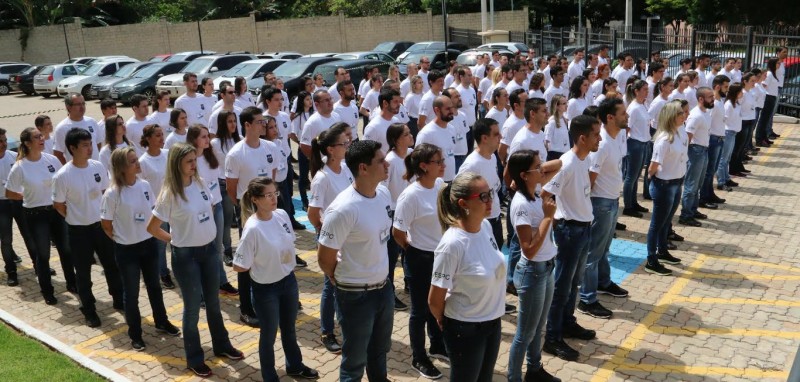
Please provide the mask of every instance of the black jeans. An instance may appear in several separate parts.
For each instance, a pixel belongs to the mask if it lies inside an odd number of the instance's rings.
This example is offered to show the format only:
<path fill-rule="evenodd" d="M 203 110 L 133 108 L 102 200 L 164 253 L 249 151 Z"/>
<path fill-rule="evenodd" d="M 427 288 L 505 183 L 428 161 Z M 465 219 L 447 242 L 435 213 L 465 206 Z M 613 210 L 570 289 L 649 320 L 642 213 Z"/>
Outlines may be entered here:
<path fill-rule="evenodd" d="M 93 224 L 84 226 L 68 225 L 68 236 L 75 272 L 75 279 L 81 306 L 80 310 L 86 315 L 95 313 L 95 299 L 92 291 L 91 268 L 93 256 L 96 252 L 103 268 L 108 287 L 108 291 L 116 305 L 122 301 L 123 295 L 122 280 L 114 256 L 114 243 L 103 231 L 99 222 Z"/>
<path fill-rule="evenodd" d="M 66 239 L 67 233 L 64 219 L 51 205 L 32 208 L 23 208 L 27 229 L 27 235 L 29 239 L 35 246 L 37 276 L 42 295 L 46 297 L 55 295 L 49 270 L 50 250 L 51 237 L 56 246 L 65 280 L 68 288 L 75 287 L 75 273 L 70 250 Z"/>
<path fill-rule="evenodd" d="M 22 213 L 22 201 L 4 199 L 6 200 L 0 200 L 0 251 L 4 260 L 5 270 L 6 274 L 12 274 L 17 272 L 17 266 L 15 261 L 16 253 L 13 248 L 13 230 L 12 221 L 15 220 L 20 231 L 23 235 L 23 239 L 29 255 L 34 266 L 36 262 L 35 257 L 36 251 L 34 250 L 35 246 L 31 241 L 29 235 L 25 234 L 27 229 L 25 223 Z"/>
<path fill-rule="evenodd" d="M 425 348 L 425 327 L 427 323 L 427 330 L 432 349 L 442 349 L 443 345 L 442 334 L 434 317 L 430 311 L 428 303 L 428 295 L 430 290 L 434 253 L 408 246 L 405 251 L 406 270 L 409 276 L 409 291 L 411 306 L 408 328 L 413 360 L 420 361 L 427 359 L 427 354 Z"/>
<path fill-rule="evenodd" d="M 140 273 L 144 281 L 156 326 L 159 327 L 168 323 L 168 318 L 166 313 L 160 281 L 159 261 L 156 249 L 156 239 L 152 237 L 141 242 L 129 245 L 115 244 L 114 253 L 123 284 L 123 291 L 125 311 L 125 319 L 128 326 L 128 334 L 131 339 L 141 340 L 142 333 L 140 312 L 138 304 L 138 300 L 140 289 Z"/>
<path fill-rule="evenodd" d="M 462 382 L 492 382 L 494 368 L 498 356 L 501 337 L 501 319 L 499 318 L 490 321 L 480 322 L 466 322 L 444 317 L 443 324 L 443 336 L 450 362 L 450 380 Z"/>

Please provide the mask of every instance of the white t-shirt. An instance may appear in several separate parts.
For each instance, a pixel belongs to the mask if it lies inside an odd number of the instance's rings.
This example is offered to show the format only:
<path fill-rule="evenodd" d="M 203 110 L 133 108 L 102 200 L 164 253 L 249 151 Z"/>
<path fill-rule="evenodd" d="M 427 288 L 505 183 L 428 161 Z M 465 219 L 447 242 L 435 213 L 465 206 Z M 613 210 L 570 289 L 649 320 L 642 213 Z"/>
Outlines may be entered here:
<path fill-rule="evenodd" d="M 596 97 L 602 94 L 603 86 L 603 80 L 598 78 L 594 83 L 592 83 L 587 93 L 586 98 L 592 102 L 593 105 L 594 103 L 594 99 L 595 101 Z"/>
<path fill-rule="evenodd" d="M 630 138 L 640 142 L 647 142 L 651 140 L 650 131 L 650 115 L 645 105 L 634 100 L 630 104 L 627 108 L 627 113 L 629 117 L 628 125 L 629 127 L 629 134 Z"/>
<path fill-rule="evenodd" d="M 218 117 L 220 113 L 225 110 L 221 108 L 214 111 L 210 116 L 208 124 L 208 129 L 210 134 L 217 135 L 219 127 L 218 124 Z M 233 112 L 236 115 L 237 131 L 241 137 L 243 135 L 239 117 L 242 109 L 234 105 Z M 227 124 L 225 127 L 227 128 Z"/>
<path fill-rule="evenodd" d="M 281 280 L 293 272 L 296 262 L 294 243 L 296 237 L 288 214 L 280 209 L 276 209 L 269 220 L 261 220 L 254 214 L 245 222 L 240 241 L 232 264 L 248 270 L 253 281 L 260 284 L 271 284 Z"/>
<path fill-rule="evenodd" d="M 664 98 L 660 95 L 655 97 L 648 110 L 649 115 L 651 120 L 651 127 L 657 129 L 658 125 L 659 117 L 660 112 L 669 100 Z"/>
<path fill-rule="evenodd" d="M 697 96 L 696 89 L 692 87 L 688 87 L 684 92 L 686 99 L 689 104 L 689 108 L 691 109 L 698 105 L 698 101 Z"/>
<path fill-rule="evenodd" d="M 709 132 L 711 121 L 711 117 L 709 112 L 700 110 L 699 106 L 692 109 L 686 122 L 686 132 L 693 134 L 690 144 L 696 144 L 707 148 L 709 144 Z"/>
<path fill-rule="evenodd" d="M 726 128 L 725 123 L 725 113 L 726 113 L 724 100 L 720 99 L 721 100 L 715 100 L 714 103 L 715 107 L 707 111 L 710 113 L 711 119 L 711 123 L 709 131 L 711 135 L 720 137 L 724 137 Z"/>
<path fill-rule="evenodd" d="M 492 80 L 488 77 L 481 79 L 478 86 L 478 91 L 481 93 L 480 102 L 486 101 L 486 96 L 488 91 L 492 86 Z"/>
<path fill-rule="evenodd" d="M 225 144 L 223 149 L 220 138 L 215 138 L 211 140 L 210 144 L 222 170 L 219 175 L 220 179 L 224 179 L 224 170 L 226 167 L 227 154 L 232 148 L 236 142 L 233 141 L 233 139 L 228 139 Z"/>
<path fill-rule="evenodd" d="M 547 156 L 547 151 L 545 143 L 545 133 L 541 132 L 536 133 L 527 128 L 524 128 L 517 133 L 512 141 L 508 151 L 509 158 L 514 153 L 520 150 L 531 150 L 538 151 L 541 163 L 545 163 Z"/>
<path fill-rule="evenodd" d="M 776 73 L 779 87 L 783 87 L 784 86 L 785 74 L 785 62 L 780 62 L 776 70 Z M 735 69 L 733 70 L 739 74 L 738 82 L 741 82 L 741 71 Z"/>
<path fill-rule="evenodd" d="M 77 226 L 85 226 L 93 224 L 100 220 L 100 210 L 103 192 L 109 185 L 109 180 L 107 170 L 99 161 L 89 160 L 87 167 L 83 168 L 76 167 L 73 163 L 69 162 L 56 172 L 52 183 L 53 203 L 66 203 L 67 212 L 66 219 L 67 224 Z"/>
<path fill-rule="evenodd" d="M 766 71 L 768 72 L 766 78 L 763 82 L 767 93 L 767 95 L 778 96 L 780 82 L 770 71 Z"/>
<path fill-rule="evenodd" d="M 618 65 L 612 72 L 611 77 L 615 78 L 618 83 L 617 87 L 620 94 L 624 94 L 628 79 L 633 75 L 633 70 L 626 70 L 622 65 Z"/>
<path fill-rule="evenodd" d="M 547 124 L 545 128 L 545 134 L 544 139 L 550 151 L 554 151 L 564 153 L 570 149 L 569 129 L 567 120 L 564 117 L 560 122 L 560 127 L 556 127 L 556 120 L 554 116 L 550 116 Z"/>
<path fill-rule="evenodd" d="M 446 88 L 450 87 L 453 82 L 454 82 L 455 78 L 451 73 L 447 73 L 444 80 L 444 88 Z"/>
<path fill-rule="evenodd" d="M 534 232 L 538 232 L 540 224 L 545 218 L 542 205 L 542 200 L 539 196 L 532 200 L 528 200 L 521 192 L 517 192 L 512 199 L 510 207 L 511 222 L 514 227 L 525 226 L 529 226 Z M 553 259 L 556 255 L 557 251 L 552 234 L 552 223 L 539 250 L 531 260 L 535 262 L 541 262 Z"/>
<path fill-rule="evenodd" d="M 663 134 L 656 135 L 651 163 L 658 163 L 658 170 L 655 177 L 664 180 L 671 180 L 681 178 L 684 176 L 687 170 L 688 154 L 688 136 L 680 127 L 674 137 L 673 142 L 669 142 L 667 135 Z"/>
<path fill-rule="evenodd" d="M 541 89 L 538 89 L 534 90 L 529 90 L 528 93 L 528 99 L 537 98 L 544 99 L 544 93 Z"/>
<path fill-rule="evenodd" d="M 352 137 L 355 138 L 358 136 L 357 132 L 357 128 L 359 121 L 359 111 L 358 107 L 354 101 L 350 101 L 350 104 L 347 106 L 342 105 L 341 100 L 335 103 L 334 106 L 333 111 L 339 115 L 341 122 L 347 123 L 351 128 Z"/>
<path fill-rule="evenodd" d="M 434 185 L 431 189 L 424 188 L 418 181 L 413 183 L 402 192 L 397 201 L 394 216 L 393 227 L 400 231 L 407 232 L 409 244 L 419 250 L 431 252 L 435 250 L 442 235 L 442 232 L 438 217 L 437 200 L 438 193 L 444 182 L 438 177 Z"/>
<path fill-rule="evenodd" d="M 368 111 L 372 110 L 379 106 L 379 101 L 378 103 L 379 96 L 379 92 L 374 89 L 370 89 L 365 96 L 361 106 Z"/>
<path fill-rule="evenodd" d="M 256 104 L 248 90 L 237 97 L 235 101 L 234 100 L 236 106 L 242 109 L 252 106 L 256 106 Z"/>
<path fill-rule="evenodd" d="M 428 92 L 430 89 L 430 85 L 428 82 L 428 78 L 429 70 L 428 72 L 421 70 L 418 71 L 418 76 L 422 79 L 423 89 L 422 88 L 423 93 Z"/>
<path fill-rule="evenodd" d="M 289 169 L 288 159 L 291 151 L 279 146 L 279 144 L 275 141 L 271 141 L 275 144 L 274 147 L 274 156 L 277 161 L 277 169 L 275 177 L 275 182 L 282 182 L 287 178 Z"/>
<path fill-rule="evenodd" d="M 28 208 L 32 208 L 52 205 L 52 188 L 53 178 L 56 173 L 62 166 L 61 162 L 54 156 L 43 152 L 40 159 L 36 161 L 31 161 L 25 158 L 14 163 L 8 175 L 8 178 L 5 184 L 5 188 L 10 191 L 22 194 L 23 198 L 23 207 Z"/>
<path fill-rule="evenodd" d="M 314 113 L 306 122 L 300 138 L 300 143 L 306 145 L 311 146 L 311 141 L 324 131 L 328 129 L 333 125 L 342 121 L 340 117 L 336 112 L 332 112 L 329 117 L 325 117 L 318 113 Z"/>
<path fill-rule="evenodd" d="M 476 121 L 476 115 L 477 95 L 475 89 L 471 86 L 465 87 L 461 84 L 455 88 L 459 92 L 462 102 L 462 106 L 459 110 L 465 114 L 466 122 L 469 127 L 473 126 Z"/>
<path fill-rule="evenodd" d="M 371 198 L 364 197 L 351 186 L 342 191 L 326 210 L 323 225 L 320 232 L 319 243 L 329 248 L 338 250 L 337 258 L 338 264 L 333 275 L 339 283 L 369 285 L 384 282 L 388 275 L 388 264 L 387 243 L 391 234 L 391 198 L 387 189 L 379 185 L 376 190 L 376 195 Z"/>
<path fill-rule="evenodd" d="M 573 98 L 568 101 L 568 107 L 566 113 L 566 118 L 570 121 L 576 117 L 583 114 L 584 110 L 591 104 L 587 100 L 587 98 Z"/>
<path fill-rule="evenodd" d="M 490 223 L 484 219 L 481 225 L 480 232 L 470 233 L 460 228 L 451 227 L 444 233 L 435 251 L 431 285 L 446 289 L 445 306 L 444 315 L 455 320 L 470 322 L 480 322 L 493 320 L 503 316 L 505 311 L 506 266 L 504 256 L 497 246 Z"/>
<path fill-rule="evenodd" d="M 381 143 L 381 151 L 385 154 L 389 151 L 389 146 L 387 142 L 386 133 L 390 125 L 393 123 L 392 120 L 386 120 L 381 116 L 376 117 L 370 120 L 370 121 L 364 129 L 363 139 L 375 141 Z"/>
<path fill-rule="evenodd" d="M 157 199 L 153 215 L 162 221 L 170 224 L 171 244 L 176 247 L 199 247 L 210 243 L 216 237 L 216 227 L 214 219 L 210 192 L 204 183 L 192 179 L 191 184 L 183 189 L 187 200 L 183 200 L 180 196 L 165 194 Z"/>
<path fill-rule="evenodd" d="M 164 149 L 169 150 L 173 146 L 178 143 L 186 143 L 187 133 L 188 132 L 184 132 L 184 134 L 179 134 L 177 129 L 169 134 L 165 140 Z"/>
<path fill-rule="evenodd" d="M 54 148 L 54 140 L 52 136 L 45 140 L 45 148 L 44 152 L 49 154 L 53 154 Z M 99 138 L 97 142 L 102 142 Z M 102 131 L 104 130 L 98 129 L 98 131 Z M 762 102 L 762 107 L 763 105 L 763 100 Z"/>
<path fill-rule="evenodd" d="M 546 191 L 557 196 L 557 210 L 555 214 L 555 219 L 560 219 L 573 220 L 583 222 L 591 222 L 593 219 L 593 208 L 590 200 L 591 186 L 589 176 L 590 162 L 587 158 L 580 160 L 572 150 L 561 156 L 562 166 L 561 170 L 542 188 Z"/>
<path fill-rule="evenodd" d="M 8 176 L 12 168 L 16 161 L 15 156 L 13 152 L 7 150 L 4 154 L 2 158 L 0 158 L 0 200 L 5 200 L 7 199 L 5 195 L 6 184 L 8 180 Z"/>
<path fill-rule="evenodd" d="M 510 95 L 514 90 L 519 89 L 527 90 L 525 86 L 523 80 L 523 83 L 518 83 L 514 80 L 513 80 L 509 82 L 505 88 L 508 94 Z"/>
<path fill-rule="evenodd" d="M 404 104 L 401 103 L 398 108 L 398 113 L 392 117 L 392 123 L 398 123 L 407 124 L 410 120 L 410 116 L 407 109 Z M 375 115 L 379 117 L 381 108 L 378 107 L 374 110 L 376 111 Z"/>
<path fill-rule="evenodd" d="M 725 131 L 740 132 L 742 127 L 741 109 L 740 105 L 734 106 L 729 99 L 728 101 L 725 102 L 724 109 L 724 125 Z"/>
<path fill-rule="evenodd" d="M 310 188 L 311 193 L 309 196 L 309 206 L 319 208 L 324 211 L 333 201 L 338 195 L 353 183 L 354 177 L 347 166 L 341 166 L 341 170 L 338 174 L 326 165 L 316 173 L 312 180 Z"/>
<path fill-rule="evenodd" d="M 166 133 L 170 132 L 175 129 L 170 125 L 170 121 L 171 109 L 167 109 L 164 113 L 156 111 L 150 114 L 147 118 L 149 124 L 156 124 L 162 128 Z M 127 121 L 126 123 L 126 129 L 127 127 Z M 140 133 L 139 133 L 141 138 L 141 131 Z"/>
<path fill-rule="evenodd" d="M 362 79 L 359 85 L 357 90 L 358 90 L 357 94 L 363 98 L 364 98 L 371 89 L 370 86 L 370 78 L 366 78 Z"/>
<path fill-rule="evenodd" d="M 101 149 L 99 155 L 99 162 L 104 166 L 107 171 L 109 175 L 112 174 L 111 161 L 111 156 L 113 152 L 108 144 L 105 144 Z M 128 147 L 124 142 L 118 145 L 117 145 L 114 151 L 121 148 Z"/>
<path fill-rule="evenodd" d="M 383 185 L 389 190 L 392 201 L 391 207 L 393 211 L 396 206 L 397 199 L 404 189 L 410 185 L 414 181 L 415 177 L 409 180 L 403 178 L 406 172 L 406 167 L 404 162 L 404 158 L 399 157 L 394 151 L 390 151 L 385 158 L 386 162 L 389 163 L 388 178 L 381 183 Z M 406 155 L 410 154 L 414 149 L 409 148 Z"/>
<path fill-rule="evenodd" d="M 498 122 L 498 126 L 505 128 L 505 123 L 510 117 L 508 112 L 505 108 L 503 109 L 498 109 L 495 105 L 487 111 L 485 118 L 489 118 L 493 119 Z"/>
<path fill-rule="evenodd" d="M 591 192 L 591 197 L 596 197 L 608 199 L 618 199 L 623 186 L 622 169 L 622 163 L 623 159 L 627 154 L 627 147 L 624 135 L 626 131 L 620 130 L 614 139 L 608 133 L 605 128 L 601 128 L 601 141 L 597 152 L 591 152 L 588 157 L 591 166 L 589 171 L 598 174 Z"/>
<path fill-rule="evenodd" d="M 501 80 L 496 83 L 490 85 L 490 86 L 484 94 L 483 92 L 483 100 L 481 101 L 485 101 L 491 104 L 492 95 L 496 89 L 501 89 L 499 88 L 505 89 L 507 85 L 507 83 L 503 80 Z"/>
<path fill-rule="evenodd" d="M 327 91 L 331 97 L 333 103 L 334 103 L 338 102 L 341 98 L 341 97 L 338 91 L 338 82 L 336 82 L 330 87 L 329 87 Z"/>
<path fill-rule="evenodd" d="M 400 89 L 401 97 L 405 98 L 410 92 L 411 90 L 411 85 L 410 80 L 411 76 L 407 76 L 404 80 L 401 81 L 400 85 Z"/>
<path fill-rule="evenodd" d="M 419 117 L 420 105 L 422 95 L 418 93 L 413 93 L 409 92 L 404 99 L 404 104 L 408 111 L 410 117 L 417 118 Z"/>
<path fill-rule="evenodd" d="M 128 139 L 134 146 L 138 155 L 143 154 L 147 149 L 139 145 L 143 134 L 143 128 L 152 122 L 146 118 L 141 121 L 136 120 L 135 117 L 130 117 L 126 122 L 126 136 Z M 165 142 L 165 148 L 169 147 Z M 170 130 L 174 130 L 170 126 Z M 162 127 L 163 128 L 166 132 L 166 128 Z"/>
<path fill-rule="evenodd" d="M 547 105 L 550 105 L 552 100 L 555 95 L 560 94 L 567 98 L 569 92 L 562 87 L 556 87 L 551 83 L 546 89 L 544 95 L 545 100 Z"/>
<path fill-rule="evenodd" d="M 269 116 L 275 118 L 278 135 L 277 141 L 272 142 L 278 145 L 286 152 L 290 152 L 289 135 L 291 132 L 291 122 L 289 114 L 282 111 L 278 111 L 277 115 L 272 115 L 267 112 L 262 113 L 265 117 L 269 115 Z"/>
<path fill-rule="evenodd" d="M 138 177 L 147 181 L 152 189 L 156 198 L 159 194 L 163 185 L 166 173 L 168 150 L 162 149 L 160 155 L 155 157 L 146 152 L 139 157 L 139 162 L 142 170 Z"/>
<path fill-rule="evenodd" d="M 426 117 L 426 121 L 429 122 L 433 120 L 436 116 L 434 111 L 433 104 L 435 99 L 438 95 L 429 90 L 424 93 L 420 101 L 419 108 L 418 112 L 420 116 L 425 115 Z"/>
<path fill-rule="evenodd" d="M 567 73 L 569 77 L 574 79 L 575 78 L 582 75 L 585 68 L 584 66 L 584 62 L 583 61 L 579 61 L 577 62 L 573 61 L 568 65 L 568 69 Z"/>
<path fill-rule="evenodd" d="M 486 159 L 476 151 L 472 151 L 466 158 L 460 168 L 458 173 L 473 172 L 479 174 L 485 180 L 492 190 L 493 195 L 491 211 L 488 218 L 493 219 L 498 217 L 501 213 L 500 206 L 500 201 L 497 193 L 501 186 L 501 181 L 497 171 L 497 164 L 495 154 L 491 154 L 490 158 Z"/>
<path fill-rule="evenodd" d="M 441 149 L 442 158 L 445 162 L 444 180 L 448 182 L 452 181 L 455 177 L 456 171 L 454 151 L 456 143 L 456 129 L 450 124 L 443 128 L 437 125 L 433 122 L 430 122 L 418 133 L 416 143 L 419 144 L 426 143 L 435 145 Z"/>
<path fill-rule="evenodd" d="M 69 118 L 66 118 L 57 124 L 54 130 L 54 143 L 53 150 L 62 152 L 67 162 L 71 160 L 72 156 L 66 146 L 66 137 L 68 132 L 73 128 L 81 128 L 89 132 L 92 137 L 92 159 L 97 160 L 99 159 L 99 150 L 97 149 L 99 142 L 98 136 L 99 132 L 99 128 L 96 121 L 92 118 L 88 117 L 83 117 L 82 121 L 73 121 Z"/>
<path fill-rule="evenodd" d="M 454 155 L 459 155 L 464 156 L 468 154 L 468 149 L 466 137 L 467 133 L 471 130 L 466 121 L 466 117 L 462 111 L 458 110 L 453 116 L 453 120 L 448 123 L 454 128 L 456 141 L 454 149 Z"/>
<path fill-rule="evenodd" d="M 112 221 L 114 243 L 125 245 L 136 244 L 152 237 L 147 231 L 147 225 L 157 196 L 153 192 L 148 182 L 138 178 L 132 186 L 124 186 L 121 190 L 114 186 L 108 188 L 103 196 L 100 212 L 101 219 Z"/>
<path fill-rule="evenodd" d="M 222 197 L 220 189 L 219 180 L 221 176 L 223 167 L 219 163 L 217 168 L 213 169 L 203 155 L 199 155 L 196 160 L 197 172 L 200 177 L 205 183 L 211 193 L 213 206 L 222 201 Z"/>
<path fill-rule="evenodd" d="M 749 91 L 744 91 L 743 97 L 741 101 L 741 112 L 742 120 L 745 121 L 754 120 L 755 118 L 756 96 L 752 89 Z"/>
<path fill-rule="evenodd" d="M 526 124 L 525 118 L 518 118 L 515 114 L 511 113 L 508 117 L 503 124 L 500 125 L 501 129 L 501 138 L 500 143 L 509 146 L 516 135 L 519 131 L 523 129 Z"/>
<path fill-rule="evenodd" d="M 275 144 L 266 140 L 259 139 L 259 147 L 253 148 L 248 145 L 245 140 L 238 141 L 229 152 L 226 159 L 225 178 L 238 179 L 236 194 L 237 199 L 241 199 L 247 188 L 249 182 L 257 177 L 262 176 L 273 178 L 274 175 L 273 171 L 277 171 L 280 159 L 275 157 L 275 152 L 277 148 Z"/>
<path fill-rule="evenodd" d="M 215 97 L 206 97 L 201 94 L 197 94 L 193 97 L 189 97 L 188 94 L 183 94 L 175 101 L 174 108 L 181 108 L 186 112 L 188 124 L 190 126 L 197 123 L 207 126 L 209 118 L 212 112 L 213 105 L 217 101 Z"/>

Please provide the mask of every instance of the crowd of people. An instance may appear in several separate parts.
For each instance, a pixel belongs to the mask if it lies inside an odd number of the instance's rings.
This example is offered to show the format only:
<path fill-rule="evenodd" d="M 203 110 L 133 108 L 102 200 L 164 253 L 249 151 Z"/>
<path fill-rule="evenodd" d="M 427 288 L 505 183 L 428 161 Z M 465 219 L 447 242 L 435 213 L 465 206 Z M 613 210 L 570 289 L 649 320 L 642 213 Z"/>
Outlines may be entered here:
<path fill-rule="evenodd" d="M 77 295 L 88 327 L 101 327 L 92 290 L 91 265 L 100 262 L 115 309 L 124 312 L 132 349 L 146 350 L 139 306 L 139 282 L 143 278 L 158 333 L 183 337 L 187 367 L 200 377 L 212 376 L 201 345 L 198 320 L 204 308 L 215 355 L 239 361 L 245 355 L 230 342 L 218 295 L 239 295 L 240 322 L 260 329 L 259 354 L 263 381 L 278 381 L 273 344 L 280 328 L 286 375 L 314 379 L 320 374 L 304 364 L 294 325 L 301 306 L 295 268 L 308 266 L 295 252 L 295 231 L 307 229 L 297 219 L 292 196 L 297 192 L 318 240 L 317 261 L 325 277 L 320 295 L 320 335 L 324 348 L 341 355 L 340 380 L 386 381 L 395 311 L 409 309 L 394 288 L 403 285 L 410 303 L 408 327 L 412 368 L 430 380 L 443 376 L 431 359 L 449 362 L 452 381 L 491 381 L 499 354 L 502 315 L 517 313 L 516 332 L 508 355 L 508 381 L 559 381 L 542 367 L 542 352 L 575 362 L 580 354 L 565 339 L 593 340 L 597 333 L 578 324 L 575 311 L 606 320 L 614 314 L 597 300 L 600 293 L 624 299 L 629 293 L 610 279 L 609 249 L 616 230 L 625 229 L 617 214 L 640 218 L 650 211 L 645 271 L 662 277 L 673 274 L 665 265 L 682 262 L 670 253 L 683 238 L 672 229 L 673 217 L 681 205 L 678 224 L 696 227 L 724 202 L 716 191 L 730 191 L 751 172 L 743 166 L 779 136 L 771 129 L 788 49 L 780 47 L 765 68 L 741 73 L 734 58 L 722 62 L 703 54 L 685 64 L 674 80 L 666 75 L 662 60 L 636 62 L 631 54 L 621 54 L 614 68 L 606 46 L 596 55 L 577 50 L 573 58 L 509 59 L 496 52 L 480 57 L 474 67 L 453 64 L 448 73 L 431 70 L 428 56 L 408 66 L 408 77 L 401 81 L 395 67 L 386 80 L 375 67 L 357 88 L 343 67 L 336 68 L 334 84 L 327 88 L 310 77 L 292 104 L 272 72 L 256 101 L 243 78 L 221 83 L 215 96 L 210 79 L 184 74 L 185 92 L 170 110 L 169 93 L 131 97 L 132 118 L 124 121 L 112 100 L 101 100 L 102 121 L 85 116 L 86 102 L 79 93 L 65 97 L 67 117 L 56 125 L 44 114 L 22 131 L 17 156 L 7 151 L 6 131 L 0 128 L 0 177 L 6 180 L 0 198 L 0 239 L 8 286 L 19 286 L 17 265 L 21 260 L 12 249 L 12 218 L 18 225 L 46 305 L 58 304 L 50 266 L 51 241 L 58 254 L 67 290 Z M 184 304 L 181 329 L 167 318 L 162 289 L 174 289 L 173 274 Z M 652 200 L 652 211 L 639 203 L 639 179 L 645 178 L 641 199 Z M 237 272 L 237 288 L 227 280 L 225 265 Z M 394 282 L 398 261 L 403 268 L 403 284 Z M 238 228 L 239 244 L 232 246 L 231 229 Z M 518 305 L 507 304 L 507 294 L 518 296 Z M 341 344 L 334 333 L 337 322 L 343 337 Z"/>

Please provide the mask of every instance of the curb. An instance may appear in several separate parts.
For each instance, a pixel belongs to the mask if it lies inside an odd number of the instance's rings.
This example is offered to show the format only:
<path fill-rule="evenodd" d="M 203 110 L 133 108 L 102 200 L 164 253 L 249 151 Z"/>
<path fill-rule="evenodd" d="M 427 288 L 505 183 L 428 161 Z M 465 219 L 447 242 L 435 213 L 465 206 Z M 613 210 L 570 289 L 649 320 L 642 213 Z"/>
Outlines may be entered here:
<path fill-rule="evenodd" d="M 800 119 L 779 114 L 775 114 L 774 118 L 773 119 L 774 123 L 792 124 L 796 124 L 800 123 Z"/>
<path fill-rule="evenodd" d="M 115 382 L 130 382 L 129 379 L 103 365 L 100 364 L 53 337 L 31 326 L 19 319 L 4 310 L 0 309 L 0 320 L 28 336 L 63 354 L 79 364 L 106 379 Z"/>

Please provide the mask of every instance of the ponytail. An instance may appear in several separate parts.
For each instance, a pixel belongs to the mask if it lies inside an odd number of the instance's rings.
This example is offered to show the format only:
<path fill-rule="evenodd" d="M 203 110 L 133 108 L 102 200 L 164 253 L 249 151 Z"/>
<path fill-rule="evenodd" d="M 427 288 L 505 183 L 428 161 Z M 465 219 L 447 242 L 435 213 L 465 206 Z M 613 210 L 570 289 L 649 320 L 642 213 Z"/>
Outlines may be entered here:
<path fill-rule="evenodd" d="M 264 187 L 271 185 L 275 185 L 275 181 L 269 177 L 259 176 L 250 181 L 245 192 L 240 200 L 241 206 L 241 221 L 242 227 L 250 216 L 254 214 L 257 210 L 257 208 L 251 199 L 264 196 Z"/>
<path fill-rule="evenodd" d="M 20 144 L 19 146 L 16 160 L 18 161 L 23 159 L 27 157 L 30 153 L 30 148 L 24 143 L 33 141 L 33 133 L 38 130 L 32 127 L 30 127 L 23 130 L 20 135 Z"/>
<path fill-rule="evenodd" d="M 661 88 L 666 85 L 672 82 L 674 80 L 670 77 L 668 76 L 664 76 L 660 81 L 656 82 L 654 86 L 655 86 L 654 90 L 653 95 L 654 98 L 658 97 L 661 93 Z"/>
<path fill-rule="evenodd" d="M 340 122 L 335 124 L 312 139 L 311 147 L 310 169 L 312 178 L 325 164 L 322 161 L 322 156 L 328 156 L 327 149 L 335 144 L 341 135 L 346 133 L 350 128 L 349 124 Z"/>
<path fill-rule="evenodd" d="M 440 224 L 443 230 L 456 225 L 458 221 L 466 217 L 468 213 L 458 205 L 458 200 L 468 198 L 471 193 L 473 184 L 477 180 L 482 179 L 481 176 L 473 172 L 465 172 L 460 174 L 450 183 L 439 191 L 437 203 L 437 207 Z"/>
<path fill-rule="evenodd" d="M 629 104 L 635 99 L 635 92 L 640 90 L 647 85 L 647 82 L 642 80 L 636 80 L 628 84 L 627 84 L 625 93 L 626 103 Z"/>
<path fill-rule="evenodd" d="M 440 154 L 444 160 L 440 147 L 431 144 L 423 143 L 417 145 L 410 154 L 405 157 L 404 160 L 406 171 L 402 178 L 409 181 L 415 176 L 418 178 L 422 176 L 427 172 L 423 169 L 419 166 L 423 163 L 427 163 L 431 161 L 436 154 Z"/>

